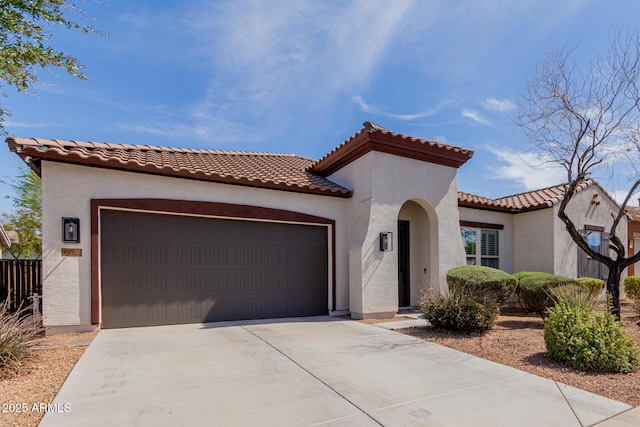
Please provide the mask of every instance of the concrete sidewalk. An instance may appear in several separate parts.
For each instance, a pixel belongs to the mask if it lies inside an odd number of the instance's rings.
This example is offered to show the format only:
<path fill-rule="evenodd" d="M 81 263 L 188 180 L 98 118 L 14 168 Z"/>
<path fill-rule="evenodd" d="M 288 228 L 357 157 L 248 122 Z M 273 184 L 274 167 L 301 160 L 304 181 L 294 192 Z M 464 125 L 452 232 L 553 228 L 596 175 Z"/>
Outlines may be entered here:
<path fill-rule="evenodd" d="M 310 318 L 137 328 L 101 331 L 77 364 L 54 401 L 62 411 L 47 413 L 40 426 L 192 425 L 331 426 L 410 426 L 414 425 L 475 426 L 591 426 L 632 408 L 627 405 L 517 370 L 385 329 L 356 322 L 326 317 Z"/>

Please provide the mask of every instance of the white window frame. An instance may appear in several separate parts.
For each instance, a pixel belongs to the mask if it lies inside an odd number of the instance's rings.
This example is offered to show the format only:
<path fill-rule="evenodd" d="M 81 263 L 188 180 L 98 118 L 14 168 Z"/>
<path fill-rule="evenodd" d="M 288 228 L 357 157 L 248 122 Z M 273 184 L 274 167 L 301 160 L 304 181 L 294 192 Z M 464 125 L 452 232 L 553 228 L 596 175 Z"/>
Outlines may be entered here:
<path fill-rule="evenodd" d="M 498 265 L 492 268 L 500 268 L 500 234 L 501 228 L 474 226 L 466 225 L 462 222 L 460 226 L 461 234 L 460 233 L 462 240 L 462 229 L 470 229 L 475 230 L 475 254 L 467 254 L 465 249 L 466 263 L 468 265 L 482 265 L 482 259 L 498 259 Z M 497 236 L 497 255 L 482 255 L 482 236 L 483 232 L 495 232 Z"/>

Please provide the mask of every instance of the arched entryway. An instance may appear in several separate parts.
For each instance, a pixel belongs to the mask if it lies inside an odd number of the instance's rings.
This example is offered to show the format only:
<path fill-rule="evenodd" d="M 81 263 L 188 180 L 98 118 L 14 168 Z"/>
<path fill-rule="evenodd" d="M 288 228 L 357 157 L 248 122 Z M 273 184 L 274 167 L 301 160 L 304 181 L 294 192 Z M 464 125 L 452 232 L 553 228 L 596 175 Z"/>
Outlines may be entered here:
<path fill-rule="evenodd" d="M 437 286 L 438 275 L 437 242 L 437 221 L 434 210 L 425 200 L 409 200 L 403 204 L 398 215 L 397 251 L 398 261 L 398 307 L 418 306 L 422 292 L 432 286 Z"/>

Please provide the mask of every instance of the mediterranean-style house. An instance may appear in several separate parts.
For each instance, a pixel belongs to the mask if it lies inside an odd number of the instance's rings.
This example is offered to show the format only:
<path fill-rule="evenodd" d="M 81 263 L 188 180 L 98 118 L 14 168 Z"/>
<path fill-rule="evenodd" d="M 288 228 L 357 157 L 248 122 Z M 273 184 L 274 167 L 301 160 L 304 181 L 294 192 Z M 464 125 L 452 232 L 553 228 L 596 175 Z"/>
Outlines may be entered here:
<path fill-rule="evenodd" d="M 50 332 L 241 319 L 350 314 L 354 319 L 393 316 L 401 306 L 417 306 L 421 293 L 428 288 L 444 289 L 448 269 L 467 263 L 489 265 L 510 272 L 525 270 L 547 271 L 572 276 L 605 274 L 581 255 L 555 216 L 563 185 L 494 200 L 457 191 L 457 169 L 473 157 L 472 150 L 396 133 L 366 121 L 362 129 L 319 160 L 286 154 L 171 148 L 156 146 L 16 138 L 7 138 L 8 146 L 42 177 L 43 235 L 43 315 Z M 570 213 L 591 244 L 604 248 L 615 202 L 596 182 L 585 181 L 571 203 Z M 620 237 L 626 239 L 627 222 Z"/>

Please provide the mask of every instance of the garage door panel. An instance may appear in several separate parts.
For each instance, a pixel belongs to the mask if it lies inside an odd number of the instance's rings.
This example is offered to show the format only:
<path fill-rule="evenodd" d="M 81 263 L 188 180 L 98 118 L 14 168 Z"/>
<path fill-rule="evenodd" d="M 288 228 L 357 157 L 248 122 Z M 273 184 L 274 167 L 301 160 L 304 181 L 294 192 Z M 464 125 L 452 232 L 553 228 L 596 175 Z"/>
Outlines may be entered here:
<path fill-rule="evenodd" d="M 120 327 L 246 319 L 328 314 L 328 256 L 326 227 L 249 221 L 204 218 L 103 210 L 101 214 L 101 275 L 103 327 Z"/>

